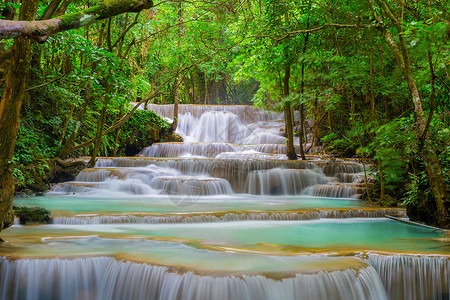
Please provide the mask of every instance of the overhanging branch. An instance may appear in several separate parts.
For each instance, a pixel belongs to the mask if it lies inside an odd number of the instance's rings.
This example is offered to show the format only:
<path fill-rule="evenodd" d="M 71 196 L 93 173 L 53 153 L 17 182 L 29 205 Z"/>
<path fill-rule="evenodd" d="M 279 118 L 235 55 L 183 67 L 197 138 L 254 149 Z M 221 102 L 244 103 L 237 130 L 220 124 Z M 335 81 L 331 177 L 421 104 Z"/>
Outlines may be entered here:
<path fill-rule="evenodd" d="M 115 0 L 103 0 L 94 6 L 74 13 L 66 14 L 54 19 L 37 21 L 18 21 L 0 20 L 0 39 L 10 39 L 20 37 L 26 37 L 35 40 L 40 43 L 45 42 L 49 36 L 60 32 L 78 28 L 88 25 L 100 20 L 128 12 L 138 12 L 153 7 L 153 0 L 131 0 L 127 1 Z"/>
<path fill-rule="evenodd" d="M 356 29 L 370 27 L 373 25 L 353 24 L 341 24 L 331 23 L 329 24 L 325 24 L 314 28 L 298 30 L 291 31 L 284 34 L 283 36 L 279 37 L 274 36 L 270 35 L 262 35 L 252 36 L 258 38 L 265 37 L 270 38 L 274 40 L 280 41 L 285 39 L 292 35 L 294 35 L 304 33 L 312 33 L 318 31 L 320 31 L 326 28 L 351 28 Z"/>

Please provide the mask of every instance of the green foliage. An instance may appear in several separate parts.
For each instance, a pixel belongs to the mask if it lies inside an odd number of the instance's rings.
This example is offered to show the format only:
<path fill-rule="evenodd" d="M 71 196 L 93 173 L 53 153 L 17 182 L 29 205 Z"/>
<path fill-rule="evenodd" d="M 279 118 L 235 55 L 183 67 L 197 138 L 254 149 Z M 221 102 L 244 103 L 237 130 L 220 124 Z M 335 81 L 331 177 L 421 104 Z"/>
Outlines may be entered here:
<path fill-rule="evenodd" d="M 37 87 L 28 92 L 21 113 L 21 124 L 14 160 L 14 175 L 23 189 L 37 182 L 47 158 L 56 155 L 75 131 L 75 146 L 95 137 L 100 113 L 104 104 L 108 103 L 103 130 L 109 128 L 129 111 L 129 102 L 149 97 L 152 103 L 173 104 L 177 93 L 179 103 L 232 104 L 249 104 L 251 99 L 255 105 L 269 109 L 280 109 L 287 100 L 296 109 L 303 104 L 312 138 L 329 153 L 346 156 L 363 156 L 371 158 L 379 165 L 382 176 L 376 175 L 377 180 L 384 179 L 387 192 L 399 199 L 405 191 L 405 204 L 421 205 L 421 198 L 432 202 L 432 194 L 418 149 L 418 140 L 411 114 L 414 109 L 408 86 L 392 52 L 385 42 L 382 34 L 374 26 L 373 12 L 367 2 L 289 1 L 270 0 L 244 3 L 221 1 L 207 2 L 162 2 L 151 10 L 142 11 L 136 19 L 134 14 L 125 14 L 82 28 L 54 35 L 45 45 L 33 45 L 34 62 L 27 88 Z M 404 11 L 401 4 L 388 0 L 387 4 L 395 15 L 401 16 L 410 64 L 427 115 L 431 108 L 433 93 L 435 115 L 430 126 L 431 139 L 438 154 L 448 183 L 450 179 L 449 119 L 450 96 L 448 74 L 449 57 L 448 52 L 448 4 L 444 1 L 429 2 L 420 0 Z M 99 155 L 127 154 L 127 147 L 134 147 L 134 153 L 151 143 L 165 138 L 169 125 L 151 112 L 138 111 L 123 128 L 102 137 Z M 92 2 L 81 0 L 71 2 L 67 10 L 69 14 L 92 6 Z M 283 78 L 286 65 L 290 67 L 290 97 L 283 97 Z M 304 30 L 328 24 L 356 24 L 363 25 L 357 28 L 324 27 L 306 34 Z M 92 155 L 92 145 L 74 152 L 70 156 Z M 430 54 L 436 81 L 432 87 L 428 55 Z M 42 15 L 49 1 L 41 1 L 37 15 Z M 395 29 L 389 22 L 384 25 L 397 38 Z M 5 49 L 13 43 L 8 40 Z"/>
<path fill-rule="evenodd" d="M 338 133 L 333 132 L 333 133 L 323 136 L 321 140 L 325 148 L 326 152 L 336 154 L 340 156 L 347 157 L 353 157 L 358 149 L 359 145 L 356 140 L 348 138 L 345 134 L 340 136 Z"/>
<path fill-rule="evenodd" d="M 51 211 L 44 208 L 38 207 L 27 207 L 23 206 L 13 205 L 13 209 L 15 216 L 19 218 L 19 222 L 23 225 L 28 224 L 47 224 L 51 222 L 51 217 L 50 219 Z"/>
<path fill-rule="evenodd" d="M 407 179 L 408 166 L 417 154 L 415 133 L 414 130 L 414 121 L 410 118 L 401 118 L 392 121 L 378 128 L 376 132 L 376 136 L 373 142 L 370 146 L 375 153 L 374 158 L 381 167 L 381 168 L 387 189 L 394 190 L 403 182 Z"/>

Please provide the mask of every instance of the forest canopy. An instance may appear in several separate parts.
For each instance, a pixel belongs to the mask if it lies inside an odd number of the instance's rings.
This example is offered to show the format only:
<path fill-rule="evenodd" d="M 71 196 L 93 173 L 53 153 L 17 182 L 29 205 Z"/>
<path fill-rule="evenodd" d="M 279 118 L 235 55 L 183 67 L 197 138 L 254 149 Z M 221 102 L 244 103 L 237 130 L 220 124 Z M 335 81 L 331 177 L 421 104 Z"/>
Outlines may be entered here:
<path fill-rule="evenodd" d="M 408 204 L 410 217 L 445 227 L 449 225 L 450 149 L 450 78 L 449 71 L 450 1 L 405 1 L 383 0 L 337 1 L 309 0 L 303 1 L 255 0 L 182 1 L 106 0 L 102 1 L 82 0 L 22 1 L 8 0 L 0 3 L 0 90 L 3 96 L 0 105 L 0 130 L 2 136 L 12 129 L 11 138 L 0 141 L 0 218 L 8 213 L 13 192 L 10 188 L 14 176 L 18 189 L 24 189 L 49 169 L 49 157 L 62 159 L 87 155 L 92 157 L 114 155 L 135 154 L 145 143 L 170 139 L 177 122 L 169 124 L 154 113 L 138 111 L 129 103 L 186 104 L 250 104 L 287 113 L 286 132 L 289 158 L 304 157 L 303 152 L 296 154 L 291 142 L 297 137 L 311 149 L 338 156 L 369 158 L 374 165 L 375 185 L 366 195 L 370 201 L 384 205 Z M 300 120 L 292 120 L 290 112 L 299 110 Z M 30 176 L 30 165 L 38 175 Z"/>

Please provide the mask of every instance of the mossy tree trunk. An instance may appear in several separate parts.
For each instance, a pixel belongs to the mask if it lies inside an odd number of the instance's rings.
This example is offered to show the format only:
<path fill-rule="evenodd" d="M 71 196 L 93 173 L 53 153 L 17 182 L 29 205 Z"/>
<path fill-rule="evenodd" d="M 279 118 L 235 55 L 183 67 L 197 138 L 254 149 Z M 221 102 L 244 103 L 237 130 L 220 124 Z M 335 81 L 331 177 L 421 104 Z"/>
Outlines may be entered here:
<path fill-rule="evenodd" d="M 74 13 L 66 14 L 56 18 L 48 20 L 34 21 L 30 20 L 24 21 L 7 21 L 0 20 L 0 39 L 7 39 L 21 37 L 27 37 L 41 43 L 45 42 L 49 36 L 60 32 L 78 28 L 91 24 L 97 21 L 112 17 L 127 12 L 138 12 L 144 9 L 152 8 L 153 4 L 152 0 L 103 0 L 96 5 Z"/>
<path fill-rule="evenodd" d="M 12 160 L 18 131 L 20 124 L 20 111 L 25 92 L 26 78 L 30 63 L 31 53 L 31 42 L 29 39 L 19 38 L 14 41 L 11 63 L 6 78 L 6 80 L 0 104 L 0 131 L 2 136 L 0 140 L 0 231 L 10 226 L 12 221 L 12 210 L 11 205 L 14 193 L 14 180 L 12 172 Z M 34 19 L 37 11 L 38 4 L 38 0 L 23 1 L 19 16 L 19 20 L 28 21 Z"/>
<path fill-rule="evenodd" d="M 437 209 L 437 217 L 439 226 L 449 227 L 449 213 L 446 207 L 449 201 L 448 197 L 447 188 L 438 156 L 433 146 L 433 142 L 427 128 L 427 122 L 422 105 L 421 98 L 417 85 L 412 72 L 408 49 L 402 24 L 403 20 L 396 17 L 387 3 L 381 0 L 369 0 L 373 10 L 375 19 L 378 24 L 377 29 L 381 31 L 386 43 L 392 52 L 409 88 L 414 108 L 416 124 L 417 124 L 416 131 L 419 143 L 424 145 L 421 153 L 425 163 L 425 168 L 429 182 L 433 192 Z M 387 28 L 387 23 L 391 23 L 395 29 L 395 31 Z"/>
<path fill-rule="evenodd" d="M 171 131 L 173 132 L 177 129 L 178 123 L 179 100 L 179 90 L 181 82 L 180 73 L 179 75 L 180 69 L 180 65 L 177 69 L 177 76 L 175 80 L 174 89 L 174 101 L 173 118 L 173 122 L 171 125 Z M 178 2 L 178 23 L 182 25 L 183 19 L 183 11 L 182 2 Z M 179 24 L 178 29 L 178 37 L 177 46 L 179 50 L 181 47 L 181 39 L 183 36 L 183 26 Z"/>
<path fill-rule="evenodd" d="M 16 38 L 10 64 L 8 70 L 0 104 L 0 131 L 2 135 L 0 142 L 0 231 L 10 226 L 13 219 L 11 205 L 14 193 L 14 181 L 12 173 L 12 162 L 17 134 L 20 124 L 20 111 L 25 92 L 26 79 L 31 57 L 31 39 L 44 43 L 51 34 L 88 25 L 96 21 L 127 12 L 137 12 L 153 6 L 153 2 L 149 0 L 129 0 L 125 1 L 115 0 L 105 0 L 93 7 L 71 14 L 67 14 L 53 20 L 33 21 L 36 15 L 39 0 L 28 0 L 22 2 L 18 21 L 0 20 L 0 39 Z"/>

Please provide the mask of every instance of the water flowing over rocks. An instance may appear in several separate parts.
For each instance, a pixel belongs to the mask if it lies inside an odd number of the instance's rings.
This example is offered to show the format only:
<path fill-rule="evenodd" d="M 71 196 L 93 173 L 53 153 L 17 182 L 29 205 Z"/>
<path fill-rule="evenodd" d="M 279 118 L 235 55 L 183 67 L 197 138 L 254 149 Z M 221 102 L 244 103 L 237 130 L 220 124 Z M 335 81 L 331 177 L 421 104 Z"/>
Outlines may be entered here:
<path fill-rule="evenodd" d="M 363 172 L 371 167 L 367 162 L 308 154 L 307 160 L 287 161 L 284 132 L 283 115 L 250 106 L 196 105 L 179 105 L 178 131 L 185 143 L 155 143 L 134 157 L 99 158 L 95 167 L 82 170 L 74 180 L 58 184 L 46 196 L 14 199 L 18 204 L 26 206 L 41 206 L 52 211 L 52 224 L 27 226 L 16 225 L 2 233 L 6 242 L 0 245 L 0 300 L 39 299 L 309 299 L 437 300 L 450 299 L 449 233 L 388 220 L 385 216 L 407 218 L 404 208 L 370 208 L 360 199 L 366 188 L 366 178 L 373 179 Z M 173 105 L 150 105 L 146 107 L 173 120 Z M 298 154 L 300 145 L 295 145 Z"/>

